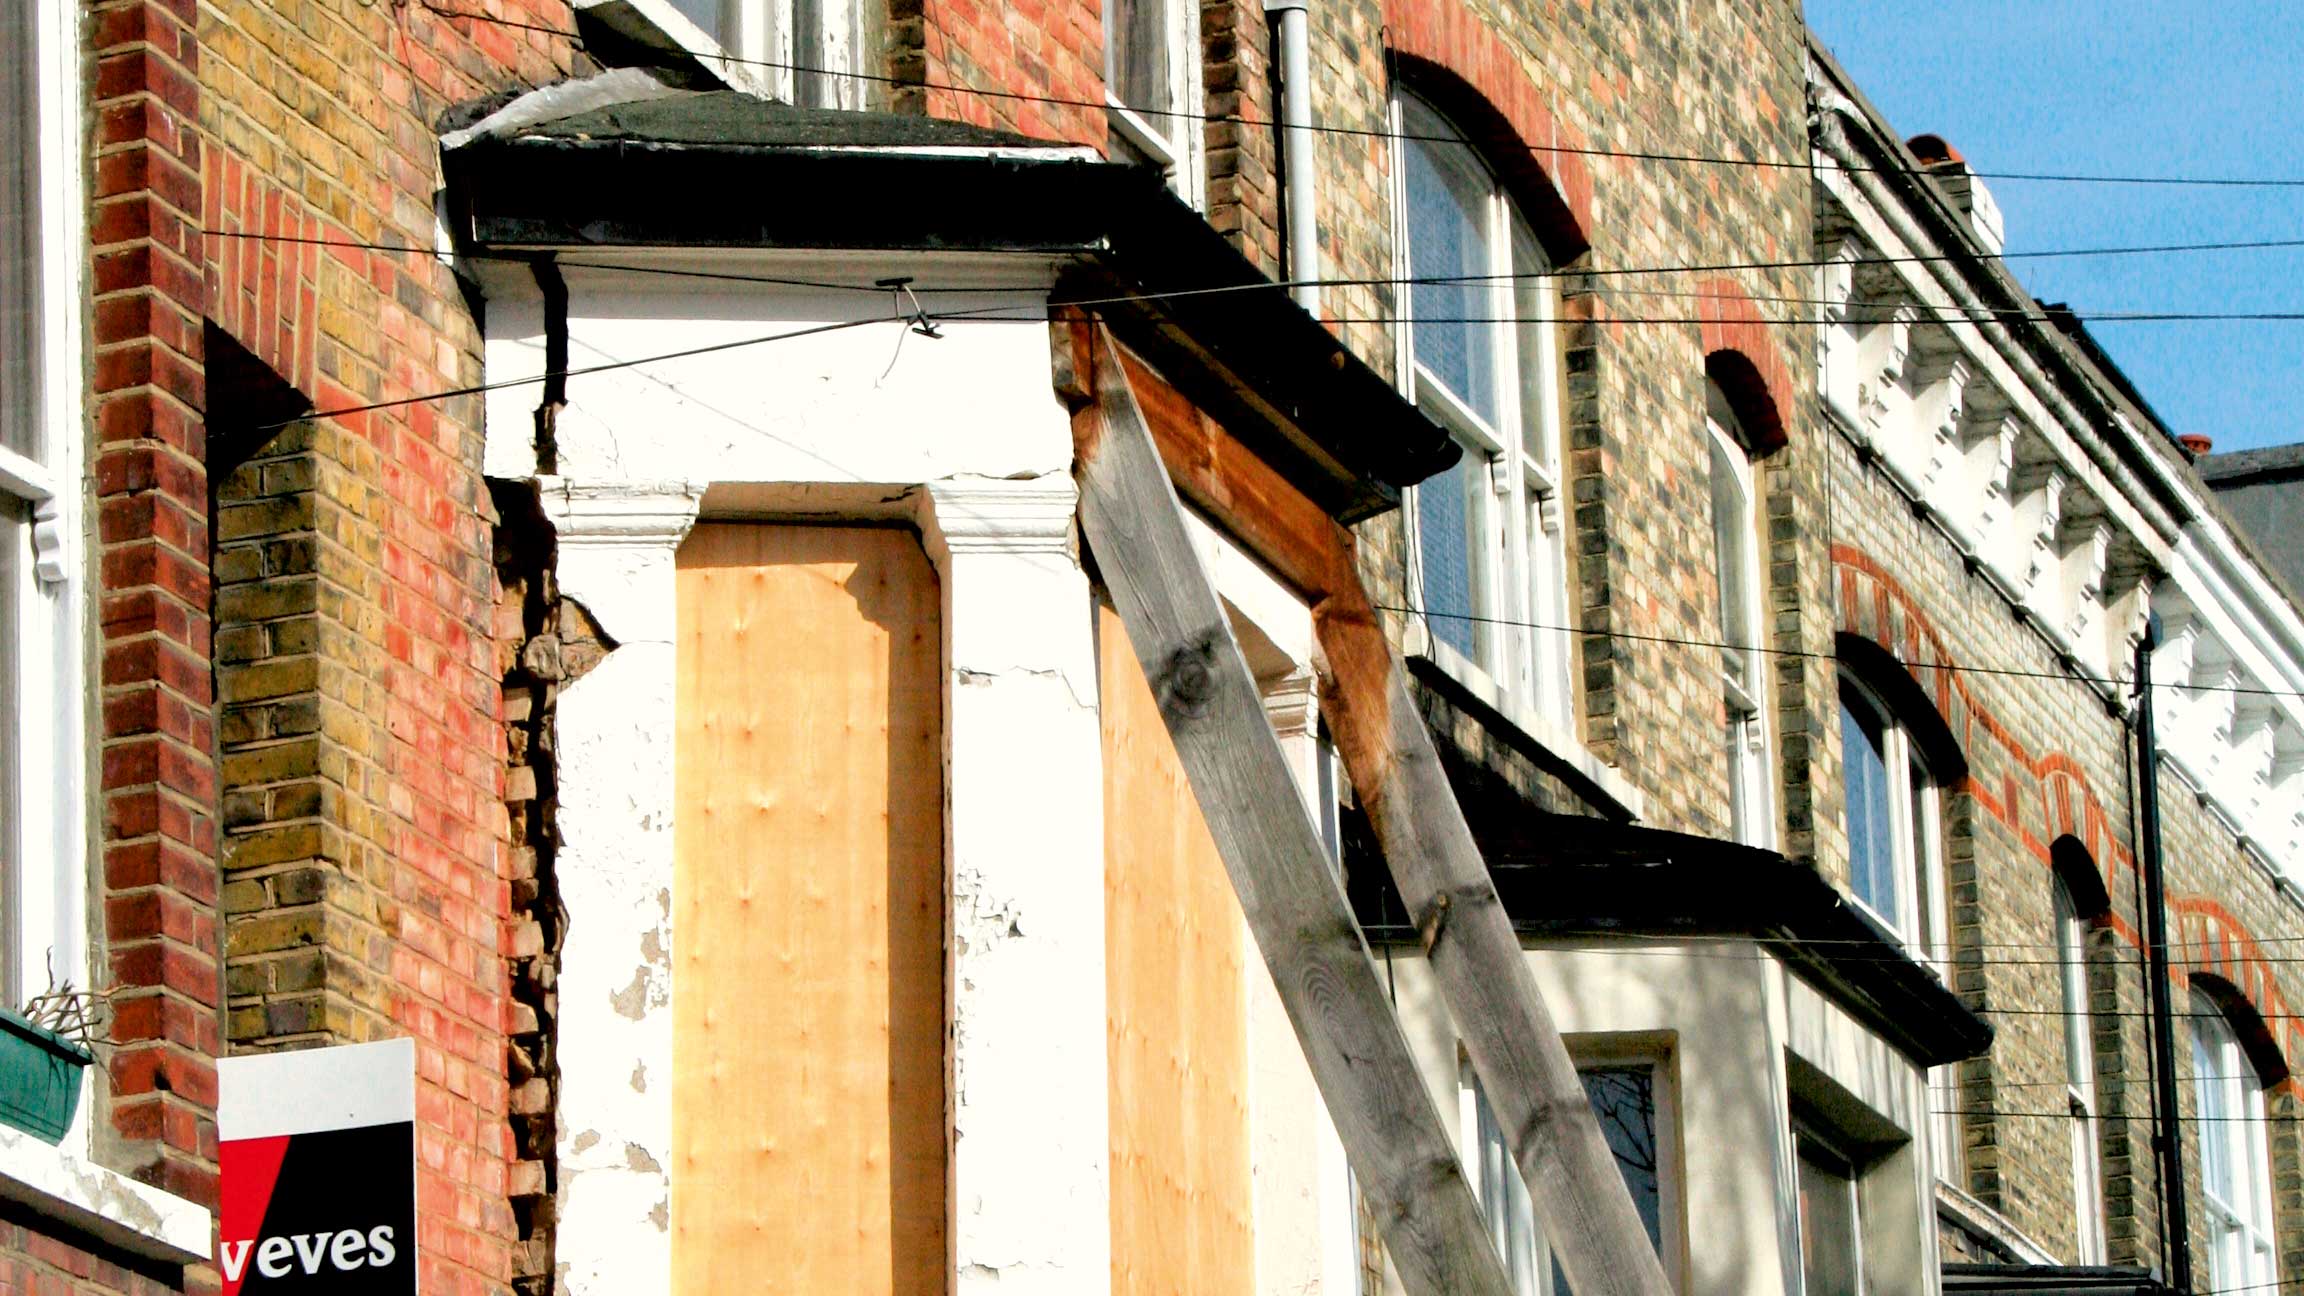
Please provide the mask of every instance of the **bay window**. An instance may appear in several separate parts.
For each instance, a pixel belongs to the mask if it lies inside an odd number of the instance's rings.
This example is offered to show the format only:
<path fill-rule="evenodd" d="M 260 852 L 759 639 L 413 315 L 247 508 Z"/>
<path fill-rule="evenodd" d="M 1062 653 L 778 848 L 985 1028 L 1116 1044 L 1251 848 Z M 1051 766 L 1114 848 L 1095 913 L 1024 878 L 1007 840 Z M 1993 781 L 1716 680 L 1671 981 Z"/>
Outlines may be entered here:
<path fill-rule="evenodd" d="M 1569 659 L 1558 454 L 1556 296 L 1549 266 L 1530 225 L 1462 132 L 1426 102 L 1402 92 L 1393 105 L 1400 146 L 1396 216 L 1406 277 L 1404 370 L 1418 406 L 1451 432 L 1465 453 L 1455 466 L 1413 489 L 1413 576 L 1431 637 L 1522 707 L 1558 719 L 1567 713 Z"/>

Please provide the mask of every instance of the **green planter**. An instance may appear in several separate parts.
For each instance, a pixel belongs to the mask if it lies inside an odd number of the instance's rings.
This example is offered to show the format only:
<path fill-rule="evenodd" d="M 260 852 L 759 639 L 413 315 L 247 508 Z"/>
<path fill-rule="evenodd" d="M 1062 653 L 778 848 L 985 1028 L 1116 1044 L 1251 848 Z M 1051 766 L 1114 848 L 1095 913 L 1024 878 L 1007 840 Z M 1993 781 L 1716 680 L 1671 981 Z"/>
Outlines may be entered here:
<path fill-rule="evenodd" d="M 0 1123 L 25 1131 L 53 1144 L 59 1143 L 71 1125 L 79 1101 L 83 1071 L 94 1059 L 86 1048 L 0 1008 Z"/>

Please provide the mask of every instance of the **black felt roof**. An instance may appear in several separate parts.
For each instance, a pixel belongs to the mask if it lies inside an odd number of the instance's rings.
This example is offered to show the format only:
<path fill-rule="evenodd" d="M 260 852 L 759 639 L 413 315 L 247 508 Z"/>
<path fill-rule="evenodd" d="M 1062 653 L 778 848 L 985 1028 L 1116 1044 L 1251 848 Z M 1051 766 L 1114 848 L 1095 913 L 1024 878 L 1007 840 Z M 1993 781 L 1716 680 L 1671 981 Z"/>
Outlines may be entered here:
<path fill-rule="evenodd" d="M 505 138 L 611 142 L 641 142 L 666 145 L 774 149 L 807 148 L 1051 148 L 1067 146 L 1014 133 L 920 115 L 807 108 L 779 103 L 730 90 L 688 93 L 594 108 L 507 131 Z"/>

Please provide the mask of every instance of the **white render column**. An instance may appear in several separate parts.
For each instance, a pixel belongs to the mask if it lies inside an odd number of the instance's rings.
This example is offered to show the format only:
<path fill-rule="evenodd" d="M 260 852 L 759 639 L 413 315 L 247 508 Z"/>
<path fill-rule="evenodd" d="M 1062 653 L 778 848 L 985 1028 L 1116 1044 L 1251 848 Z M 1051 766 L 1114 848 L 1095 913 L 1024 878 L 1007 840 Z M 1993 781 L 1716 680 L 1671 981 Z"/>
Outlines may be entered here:
<path fill-rule="evenodd" d="M 1073 541 L 1075 490 L 1069 476 L 1058 473 L 1024 479 L 954 478 L 930 484 L 921 528 L 943 583 L 946 635 L 952 1156 L 954 1292 L 1088 1296 L 1110 1290 L 1102 771 L 1093 602 Z"/>
<path fill-rule="evenodd" d="M 542 508 L 556 530 L 559 593 L 582 604 L 618 645 L 584 677 L 563 687 L 557 700 L 559 884 L 569 915 L 559 971 L 558 1292 L 578 1296 L 666 1292 L 671 1278 L 670 1189 L 673 1084 L 672 937 L 677 595 L 675 553 L 697 517 L 702 489 L 685 482 L 582 482 L 540 478 Z"/>

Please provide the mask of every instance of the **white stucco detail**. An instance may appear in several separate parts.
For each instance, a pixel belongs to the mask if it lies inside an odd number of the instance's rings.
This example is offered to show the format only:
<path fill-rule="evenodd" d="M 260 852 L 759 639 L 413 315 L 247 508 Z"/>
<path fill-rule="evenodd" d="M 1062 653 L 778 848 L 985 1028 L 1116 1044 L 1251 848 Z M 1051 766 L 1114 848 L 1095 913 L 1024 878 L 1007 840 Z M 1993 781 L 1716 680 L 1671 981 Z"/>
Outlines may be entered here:
<path fill-rule="evenodd" d="M 1014 480 L 960 477 L 931 482 L 920 523 L 944 584 L 948 696 L 953 1244 L 956 1292 L 1095 1293 L 1109 1286 L 1107 1063 L 1105 1051 L 1102 779 L 1093 606 L 1071 537 L 1075 495 L 1068 471 Z"/>
<path fill-rule="evenodd" d="M 584 603 L 619 645 L 589 673 L 561 690 L 557 705 L 559 772 L 559 885 L 569 916 L 560 971 L 559 1060 L 560 1064 L 558 1290 L 574 1294 L 665 1291 L 670 1281 L 670 1177 L 672 1159 L 672 933 L 676 549 L 694 519 L 701 492 L 682 483 L 578 483 L 540 482 L 545 511 L 556 529 L 561 593 Z"/>

